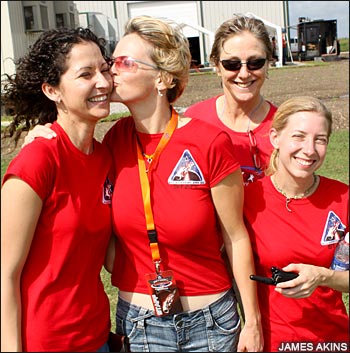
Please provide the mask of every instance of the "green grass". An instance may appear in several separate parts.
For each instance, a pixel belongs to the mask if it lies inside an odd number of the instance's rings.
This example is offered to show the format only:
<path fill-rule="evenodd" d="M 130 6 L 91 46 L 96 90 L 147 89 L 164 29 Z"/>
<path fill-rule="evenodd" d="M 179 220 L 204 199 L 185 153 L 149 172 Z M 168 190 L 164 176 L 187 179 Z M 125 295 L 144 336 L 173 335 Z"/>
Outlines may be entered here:
<path fill-rule="evenodd" d="M 340 51 L 343 52 L 348 52 L 349 50 L 349 38 L 341 38 L 339 39 L 340 47 Z"/>
<path fill-rule="evenodd" d="M 112 332 L 115 332 L 115 321 L 116 307 L 118 295 L 118 289 L 111 284 L 111 274 L 108 272 L 103 268 L 101 272 L 101 277 L 104 284 L 106 294 L 108 295 L 110 303 L 110 311 L 112 328 L 111 329 Z"/>
<path fill-rule="evenodd" d="M 2 179 L 2 178 L 7 168 L 8 164 L 8 162 L 6 161 L 1 160 L 1 181 Z"/>
<path fill-rule="evenodd" d="M 349 184 L 349 130 L 338 130 L 340 131 L 333 132 L 331 136 L 327 152 L 326 158 L 321 168 L 317 172 L 318 174 L 326 176 L 330 178 L 336 179 L 348 184 Z"/>
<path fill-rule="evenodd" d="M 323 166 L 319 169 L 318 174 L 342 181 L 348 184 L 349 180 L 349 130 L 340 130 L 334 132 L 331 137 L 326 158 Z M 112 330 L 115 331 L 115 315 L 117 299 L 117 289 L 111 285 L 110 274 L 103 269 L 101 272 L 101 277 L 105 286 L 106 292 L 110 299 L 111 311 Z M 7 161 L 1 160 L 1 180 L 5 172 L 8 164 Z M 343 299 L 349 313 L 349 293 L 343 293 Z M 117 114 L 108 118 L 108 121 L 113 121 L 125 115 L 121 114 Z"/>
<path fill-rule="evenodd" d="M 110 122 L 118 120 L 123 117 L 129 116 L 130 114 L 130 112 L 128 111 L 124 112 L 118 113 L 113 113 L 109 115 L 109 116 L 105 118 L 100 120 L 99 123 L 106 122 Z"/>

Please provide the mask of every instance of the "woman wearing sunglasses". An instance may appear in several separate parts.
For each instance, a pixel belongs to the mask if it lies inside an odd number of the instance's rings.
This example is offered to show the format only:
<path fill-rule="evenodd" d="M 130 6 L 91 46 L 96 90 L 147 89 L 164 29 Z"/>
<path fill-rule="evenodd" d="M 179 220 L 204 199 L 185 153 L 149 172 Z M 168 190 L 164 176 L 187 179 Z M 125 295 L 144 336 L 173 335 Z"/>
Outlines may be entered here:
<path fill-rule="evenodd" d="M 272 47 L 268 32 L 262 21 L 249 17 L 237 16 L 225 22 L 218 28 L 210 56 L 211 62 L 215 65 L 218 76 L 222 78 L 223 94 L 197 103 L 187 109 L 185 115 L 198 118 L 212 123 L 228 133 L 232 140 L 236 154 L 241 166 L 245 185 L 258 179 L 264 175 L 264 169 L 268 166 L 269 157 L 273 149 L 268 137 L 269 130 L 273 116 L 277 108 L 263 98 L 260 92 L 268 73 L 269 62 L 272 58 Z"/>
<path fill-rule="evenodd" d="M 121 119 L 108 132 L 102 142 L 112 151 L 116 167 L 116 177 L 112 202 L 113 224 L 116 237 L 116 245 L 111 252 L 106 266 L 112 274 L 112 284 L 118 288 L 116 323 L 117 334 L 128 337 L 131 351 L 171 352 L 182 351 L 201 352 L 205 351 L 230 352 L 238 350 L 261 351 L 263 344 L 255 283 L 248 278 L 254 268 L 249 238 L 243 222 L 243 184 L 239 163 L 236 159 L 230 137 L 220 129 L 200 120 L 180 116 L 171 106 L 182 94 L 187 84 L 191 59 L 188 40 L 171 22 L 140 15 L 127 23 L 125 34 L 117 44 L 110 63 L 114 84 L 111 101 L 125 103 L 132 115 Z M 246 318 L 242 331 L 230 274 L 221 255 L 221 246 L 223 241 L 242 297 Z"/>

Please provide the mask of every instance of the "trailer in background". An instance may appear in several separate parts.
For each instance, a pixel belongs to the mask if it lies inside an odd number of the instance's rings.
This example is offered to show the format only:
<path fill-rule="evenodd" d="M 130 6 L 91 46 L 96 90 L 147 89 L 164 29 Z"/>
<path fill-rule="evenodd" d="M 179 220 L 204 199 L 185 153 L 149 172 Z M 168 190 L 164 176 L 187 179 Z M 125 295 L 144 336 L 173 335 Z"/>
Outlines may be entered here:
<path fill-rule="evenodd" d="M 337 36 L 337 20 L 310 20 L 304 17 L 300 17 L 297 27 L 298 45 L 298 58 L 300 61 L 313 60 L 317 57 L 322 57 L 326 59 L 328 57 L 337 57 L 340 53 L 340 48 Z"/>

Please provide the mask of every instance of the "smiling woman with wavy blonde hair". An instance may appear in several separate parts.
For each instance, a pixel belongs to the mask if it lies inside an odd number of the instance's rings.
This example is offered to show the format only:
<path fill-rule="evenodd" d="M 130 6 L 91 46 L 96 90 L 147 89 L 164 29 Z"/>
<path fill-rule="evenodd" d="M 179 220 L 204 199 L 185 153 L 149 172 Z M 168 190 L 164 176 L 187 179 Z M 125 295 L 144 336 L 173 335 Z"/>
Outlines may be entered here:
<path fill-rule="evenodd" d="M 264 351 L 282 351 L 301 342 L 307 343 L 314 349 L 331 345 L 346 347 L 349 341 L 349 319 L 342 297 L 342 292 L 349 292 L 349 271 L 337 271 L 330 268 L 337 244 L 349 230 L 349 187 L 345 183 L 315 174 L 325 161 L 329 139 L 332 129 L 332 114 L 319 99 L 311 97 L 293 97 L 281 104 L 275 115 L 269 137 L 274 148 L 271 160 L 268 175 L 259 181 L 245 187 L 244 216 L 250 237 L 256 262 L 256 272 L 261 277 L 271 277 L 271 267 L 280 268 L 288 273 L 293 272 L 297 274 L 297 278 L 271 286 L 258 282 L 258 294 L 265 342 Z"/>

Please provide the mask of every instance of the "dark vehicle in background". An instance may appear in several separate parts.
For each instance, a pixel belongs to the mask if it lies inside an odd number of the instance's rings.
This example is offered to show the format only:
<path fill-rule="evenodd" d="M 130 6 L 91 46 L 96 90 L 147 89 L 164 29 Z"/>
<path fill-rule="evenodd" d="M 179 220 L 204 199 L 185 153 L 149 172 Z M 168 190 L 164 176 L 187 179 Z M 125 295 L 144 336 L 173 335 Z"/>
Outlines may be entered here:
<path fill-rule="evenodd" d="M 297 26 L 298 56 L 299 61 L 312 60 L 317 57 L 322 57 L 326 59 L 329 57 L 335 57 L 340 54 L 340 48 L 337 36 L 337 20 L 310 20 L 304 17 L 300 17 L 299 22 Z"/>

